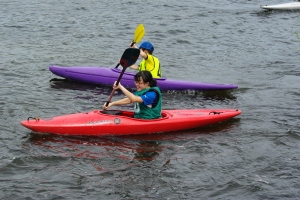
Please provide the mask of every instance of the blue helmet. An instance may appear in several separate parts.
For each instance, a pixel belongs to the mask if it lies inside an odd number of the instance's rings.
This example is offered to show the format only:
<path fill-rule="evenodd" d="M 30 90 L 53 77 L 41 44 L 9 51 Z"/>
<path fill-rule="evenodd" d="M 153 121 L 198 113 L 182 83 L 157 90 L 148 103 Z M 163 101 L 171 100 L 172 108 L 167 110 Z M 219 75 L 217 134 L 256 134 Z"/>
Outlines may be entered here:
<path fill-rule="evenodd" d="M 140 50 L 142 48 L 152 52 L 154 51 L 154 47 L 153 46 L 150 42 L 146 41 L 142 43 L 139 48 Z"/>

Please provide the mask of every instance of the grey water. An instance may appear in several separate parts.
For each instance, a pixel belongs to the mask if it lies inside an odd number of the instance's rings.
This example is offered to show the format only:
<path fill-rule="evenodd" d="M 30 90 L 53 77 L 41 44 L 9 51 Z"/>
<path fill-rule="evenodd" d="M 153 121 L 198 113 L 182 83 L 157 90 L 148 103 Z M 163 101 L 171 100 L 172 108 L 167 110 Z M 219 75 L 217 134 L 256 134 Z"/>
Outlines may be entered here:
<path fill-rule="evenodd" d="M 223 0 L 151 1 L 57 0 L 0 0 L 0 7 L 0 101 L 1 123 L 0 136 L 0 199 L 300 199 L 300 175 L 299 145 L 300 137 L 300 72 L 299 65 L 300 43 L 297 37 L 300 27 L 299 11 L 263 11 L 259 5 L 283 3 L 279 0 L 249 1 Z M 145 26 L 146 33 L 143 39 L 151 41 L 155 48 L 154 54 L 160 58 L 164 76 L 172 79 L 219 83 L 231 83 L 239 86 L 237 90 L 208 92 L 189 92 L 181 93 L 172 91 L 163 93 L 163 109 L 226 108 L 241 109 L 243 113 L 234 119 L 212 126 L 177 132 L 135 136 L 111 137 L 67 137 L 37 134 L 21 126 L 19 122 L 33 116 L 45 118 L 64 114 L 101 109 L 113 89 L 105 86 L 51 80 L 57 77 L 47 69 L 52 64 L 68 66 L 101 66 L 114 67 L 122 54 L 132 41 L 135 28 L 141 23 Z M 121 98 L 123 94 L 117 93 L 113 98 Z"/>

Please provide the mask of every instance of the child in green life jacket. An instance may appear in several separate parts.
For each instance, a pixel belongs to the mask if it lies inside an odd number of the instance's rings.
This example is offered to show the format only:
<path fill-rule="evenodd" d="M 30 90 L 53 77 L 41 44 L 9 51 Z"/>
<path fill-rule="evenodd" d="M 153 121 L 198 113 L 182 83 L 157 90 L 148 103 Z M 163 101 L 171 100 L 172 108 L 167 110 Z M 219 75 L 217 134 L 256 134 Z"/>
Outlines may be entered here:
<path fill-rule="evenodd" d="M 144 70 L 149 71 L 152 75 L 153 78 L 160 78 L 162 75 L 160 67 L 160 62 L 158 58 L 152 55 L 154 48 L 152 44 L 150 42 L 146 41 L 142 43 L 139 48 L 140 50 L 140 55 L 143 59 L 139 65 L 133 65 L 129 67 L 132 69 L 138 70 L 140 71 Z M 136 45 L 131 43 L 132 47 L 137 48 L 137 46 Z"/>
<path fill-rule="evenodd" d="M 120 100 L 115 101 L 110 103 L 106 107 L 106 103 L 102 106 L 105 110 L 110 107 L 115 106 L 123 105 L 133 103 L 134 105 L 134 118 L 147 119 L 155 119 L 161 117 L 162 103 L 162 98 L 160 90 L 156 85 L 157 83 L 155 79 L 153 79 L 151 73 L 148 71 L 140 71 L 134 76 L 134 80 L 136 87 L 137 91 L 133 93 L 129 91 L 119 83 L 118 85 L 114 84 L 112 88 L 116 90 L 119 89 L 124 93 L 126 97 Z"/>

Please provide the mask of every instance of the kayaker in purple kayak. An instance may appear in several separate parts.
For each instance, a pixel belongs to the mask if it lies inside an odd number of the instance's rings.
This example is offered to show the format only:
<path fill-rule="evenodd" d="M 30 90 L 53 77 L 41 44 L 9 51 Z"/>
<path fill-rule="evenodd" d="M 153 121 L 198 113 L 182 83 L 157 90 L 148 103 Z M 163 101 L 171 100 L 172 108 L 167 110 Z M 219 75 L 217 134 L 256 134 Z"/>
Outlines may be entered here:
<path fill-rule="evenodd" d="M 152 55 L 154 50 L 154 48 L 152 44 L 150 42 L 146 41 L 142 43 L 139 48 L 140 49 L 140 55 L 143 59 L 139 65 L 133 65 L 129 67 L 132 69 L 141 71 L 144 70 L 149 71 L 152 75 L 153 78 L 161 78 L 162 75 L 160 66 L 160 62 L 158 58 Z M 136 45 L 131 43 L 130 46 L 136 48 L 138 48 Z"/>
<path fill-rule="evenodd" d="M 140 71 L 134 76 L 134 80 L 137 91 L 132 93 L 119 83 L 118 85 L 114 84 L 113 89 L 115 90 L 120 89 L 127 97 L 113 102 L 110 102 L 107 107 L 105 102 L 104 106 L 103 104 L 103 109 L 107 110 L 106 109 L 113 106 L 117 106 L 124 105 L 132 103 L 134 104 L 134 118 L 147 119 L 155 119 L 161 117 L 162 104 L 162 96 L 159 88 L 156 86 L 157 82 L 152 76 L 150 72 L 143 70 L 145 71 Z"/>

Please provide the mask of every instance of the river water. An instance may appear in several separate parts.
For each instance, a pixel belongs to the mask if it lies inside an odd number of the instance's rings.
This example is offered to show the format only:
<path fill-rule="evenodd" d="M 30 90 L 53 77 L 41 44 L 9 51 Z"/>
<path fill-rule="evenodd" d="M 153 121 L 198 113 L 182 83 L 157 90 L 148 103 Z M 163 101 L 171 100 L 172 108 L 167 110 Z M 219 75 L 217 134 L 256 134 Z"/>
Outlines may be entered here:
<path fill-rule="evenodd" d="M 299 63 L 300 43 L 295 32 L 300 31 L 299 11 L 278 11 L 266 12 L 260 9 L 260 5 L 282 3 L 278 0 L 270 1 L 202 0 L 172 1 L 168 0 L 154 1 L 117 1 L 89 0 L 85 1 L 65 0 L 0 0 L 0 64 L 1 106 L 0 153 L 0 173 L 1 199 L 297 199 L 300 195 L 299 185 L 300 171 L 299 149 L 300 131 L 300 74 Z M 21 126 L 19 121 L 32 117 L 49 117 L 70 113 L 101 109 L 111 93 L 111 87 L 50 80 L 57 77 L 47 69 L 52 64 L 71 66 L 103 66 L 114 67 L 125 49 L 133 38 L 134 29 L 141 23 L 145 26 L 146 33 L 143 40 L 150 40 L 155 46 L 154 54 L 160 58 L 164 77 L 182 80 L 237 84 L 239 89 L 223 92 L 177 92 L 171 91 L 163 93 L 163 109 L 224 108 L 235 108 L 244 111 L 241 115 L 229 121 L 212 126 L 184 131 L 148 135 L 116 137 L 65 137 L 35 134 Z M 115 94 L 114 98 L 121 98 L 122 94 Z"/>

